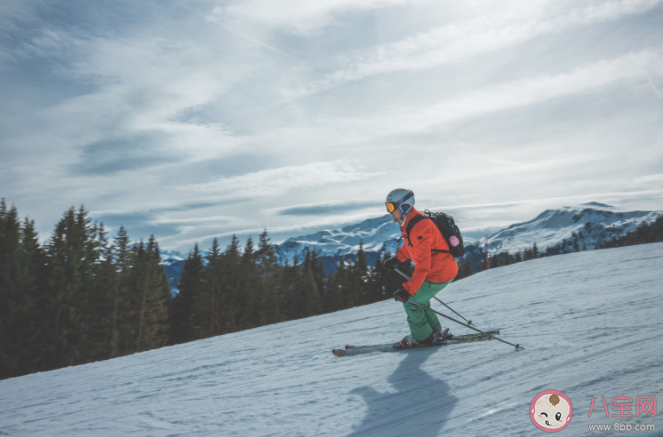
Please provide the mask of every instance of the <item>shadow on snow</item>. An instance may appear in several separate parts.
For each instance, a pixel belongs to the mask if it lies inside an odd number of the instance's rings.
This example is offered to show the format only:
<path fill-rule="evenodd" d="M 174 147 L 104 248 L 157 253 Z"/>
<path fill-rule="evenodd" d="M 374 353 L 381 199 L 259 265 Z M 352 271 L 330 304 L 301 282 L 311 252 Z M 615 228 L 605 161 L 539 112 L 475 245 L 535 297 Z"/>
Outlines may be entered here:
<path fill-rule="evenodd" d="M 434 378 L 420 368 L 432 354 L 441 351 L 434 350 L 417 350 L 405 352 L 406 356 L 401 362 L 393 374 L 388 377 L 388 380 L 397 393 L 381 393 L 369 386 L 364 386 L 353 389 L 349 394 L 362 395 L 369 409 L 364 419 L 348 437 L 371 436 L 395 436 L 415 435 L 424 437 L 438 435 L 458 401 L 456 397 L 451 395 L 449 385 L 443 381 Z"/>

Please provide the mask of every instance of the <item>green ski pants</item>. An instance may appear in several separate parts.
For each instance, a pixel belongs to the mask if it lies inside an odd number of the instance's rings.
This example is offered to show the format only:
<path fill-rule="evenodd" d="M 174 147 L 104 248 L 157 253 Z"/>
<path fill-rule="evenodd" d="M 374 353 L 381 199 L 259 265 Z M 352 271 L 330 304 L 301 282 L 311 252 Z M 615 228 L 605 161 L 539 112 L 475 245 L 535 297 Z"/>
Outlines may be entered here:
<path fill-rule="evenodd" d="M 430 301 L 434 296 L 448 285 L 451 281 L 443 283 L 433 283 L 425 280 L 420 288 L 410 297 L 409 301 L 404 303 L 405 310 L 407 314 L 407 320 L 413 337 L 418 340 L 424 340 L 429 337 L 431 333 L 441 331 L 441 324 L 436 314 L 410 302 L 413 300 L 418 303 L 423 305 L 427 308 L 430 308 Z"/>

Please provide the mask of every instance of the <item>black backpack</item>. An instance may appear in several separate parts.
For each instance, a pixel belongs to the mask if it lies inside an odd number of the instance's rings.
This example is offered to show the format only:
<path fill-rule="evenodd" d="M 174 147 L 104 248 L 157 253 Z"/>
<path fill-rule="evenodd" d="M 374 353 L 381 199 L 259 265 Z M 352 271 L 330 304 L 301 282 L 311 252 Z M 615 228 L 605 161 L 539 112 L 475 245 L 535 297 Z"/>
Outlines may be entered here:
<path fill-rule="evenodd" d="M 431 249 L 435 252 L 449 253 L 455 257 L 462 257 L 465 253 L 462 236 L 460 230 L 454 221 L 453 217 L 442 212 L 432 213 L 428 210 L 425 210 L 423 214 L 417 215 L 412 218 L 408 224 L 406 231 L 409 246 L 413 246 L 410 242 L 410 234 L 411 230 L 415 224 L 424 219 L 432 219 L 449 246 L 450 250 L 448 251 L 445 250 Z"/>

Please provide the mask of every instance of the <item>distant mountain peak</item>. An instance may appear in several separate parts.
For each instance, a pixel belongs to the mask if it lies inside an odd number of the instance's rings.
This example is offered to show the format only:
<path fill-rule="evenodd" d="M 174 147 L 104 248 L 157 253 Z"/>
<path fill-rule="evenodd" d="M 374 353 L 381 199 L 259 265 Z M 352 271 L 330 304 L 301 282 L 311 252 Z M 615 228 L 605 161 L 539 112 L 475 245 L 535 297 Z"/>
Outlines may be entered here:
<path fill-rule="evenodd" d="M 606 208 L 610 208 L 612 209 L 616 207 L 610 205 L 604 204 L 597 202 L 588 202 L 580 205 L 581 206 L 593 207 Z"/>
<path fill-rule="evenodd" d="M 562 243 L 574 245 L 581 250 L 588 250 L 613 238 L 621 236 L 634 229 L 644 222 L 650 222 L 656 219 L 663 211 L 636 211 L 626 212 L 612 206 L 596 202 L 589 202 L 574 206 L 569 206 L 558 209 L 548 209 L 529 221 L 513 224 L 493 234 L 488 237 L 489 250 L 492 254 L 507 252 L 514 254 L 529 248 L 535 241 L 542 254 L 549 247 L 554 247 Z M 284 242 L 274 246 L 281 265 L 287 262 L 292 265 L 296 256 L 301 263 L 307 250 L 316 251 L 325 264 L 328 273 L 333 272 L 340 256 L 352 259 L 358 251 L 361 242 L 369 260 L 373 263 L 378 254 L 387 250 L 393 254 L 399 249 L 400 227 L 392 221 L 389 213 L 379 217 L 368 219 L 356 224 L 345 226 L 340 229 L 323 230 L 311 234 L 289 238 Z M 162 263 L 166 269 L 172 287 L 176 287 L 187 254 L 172 250 L 162 250 Z M 465 242 L 465 247 L 470 251 L 482 251 L 487 239 L 474 240 L 468 237 Z M 458 223 L 461 230 L 464 224 Z"/>
<path fill-rule="evenodd" d="M 650 211 L 639 211 L 625 212 L 616 207 L 598 202 L 589 202 L 578 205 L 546 210 L 531 220 L 514 224 L 493 234 L 488 237 L 489 250 L 494 253 L 505 252 L 515 253 L 526 249 L 536 242 L 541 251 L 570 239 L 577 240 L 580 234 L 579 248 L 593 249 L 597 245 L 633 230 L 642 223 L 653 221 L 662 212 Z M 277 246 L 277 252 L 282 263 L 293 260 L 296 254 L 301 261 L 305 249 L 317 251 L 320 257 L 337 257 L 341 255 L 355 255 L 359 248 L 359 242 L 363 241 L 365 251 L 375 253 L 388 250 L 392 253 L 396 252 L 399 246 L 398 240 L 401 234 L 400 228 L 393 223 L 389 214 L 380 217 L 369 219 L 357 224 L 346 226 L 340 229 L 320 231 L 313 234 L 290 238 L 285 242 Z M 468 239 L 466 246 L 483 246 L 486 242 L 485 238 L 475 241 Z M 461 230 L 464 224 L 458 223 Z"/>

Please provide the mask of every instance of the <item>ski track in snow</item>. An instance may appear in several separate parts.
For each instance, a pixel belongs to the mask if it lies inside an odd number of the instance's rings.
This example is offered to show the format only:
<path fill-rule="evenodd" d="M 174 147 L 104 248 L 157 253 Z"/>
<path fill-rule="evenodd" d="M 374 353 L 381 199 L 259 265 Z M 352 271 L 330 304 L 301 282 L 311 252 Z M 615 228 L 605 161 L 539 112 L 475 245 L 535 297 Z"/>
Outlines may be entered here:
<path fill-rule="evenodd" d="M 497 341 L 421 350 L 334 358 L 330 349 L 348 344 L 371 344 L 396 341 L 408 332 L 403 306 L 391 300 L 325 315 L 273 325 L 111 360 L 0 381 L 0 436 L 408 436 L 517 436 L 542 435 L 529 420 L 528 408 L 535 394 L 547 389 L 561 390 L 571 399 L 575 413 L 564 435 L 612 435 L 587 431 L 590 423 L 656 424 L 659 436 L 663 428 L 662 414 L 628 419 L 606 418 L 601 401 L 623 396 L 634 398 L 651 395 L 663 400 L 663 342 L 661 332 L 663 243 L 584 252 L 533 260 L 484 272 L 450 285 L 437 296 L 481 328 L 501 328 L 503 339 L 526 347 L 523 352 Z M 442 321 L 458 335 L 471 330 Z M 592 417 L 587 417 L 593 396 L 597 399 Z M 433 300 L 433 309 L 454 316 Z"/>

